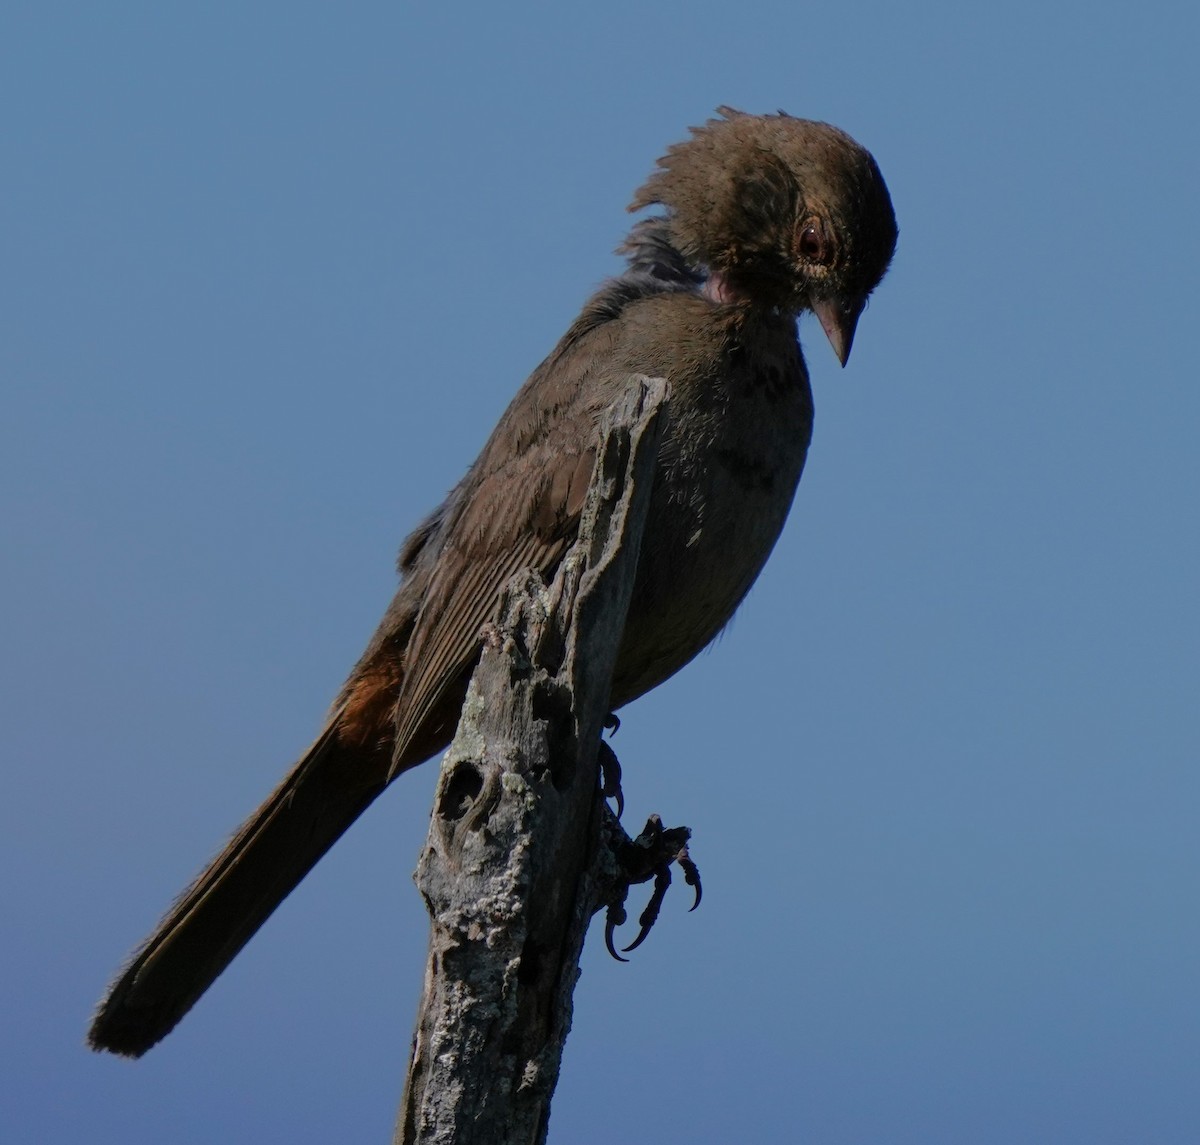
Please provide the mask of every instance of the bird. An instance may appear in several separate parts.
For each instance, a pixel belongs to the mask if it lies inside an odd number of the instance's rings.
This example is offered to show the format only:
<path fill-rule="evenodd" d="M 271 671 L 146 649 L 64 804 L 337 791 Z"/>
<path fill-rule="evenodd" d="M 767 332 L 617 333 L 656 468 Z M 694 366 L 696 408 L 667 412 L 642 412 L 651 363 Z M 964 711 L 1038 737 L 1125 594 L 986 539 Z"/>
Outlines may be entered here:
<path fill-rule="evenodd" d="M 116 978 L 95 1014 L 87 1037 L 92 1048 L 138 1058 L 170 1032 L 292 890 L 396 776 L 444 750 L 452 735 L 480 649 L 480 635 L 512 576 L 529 568 L 550 579 L 576 536 L 603 414 L 641 375 L 664 377 L 670 393 L 631 600 L 610 691 L 613 713 L 674 674 L 716 638 L 744 599 L 782 531 L 800 478 L 812 434 L 813 398 L 797 329 L 800 314 L 813 311 L 842 366 L 848 359 L 861 313 L 893 259 L 899 230 L 887 186 L 872 154 L 835 126 L 784 114 L 755 115 L 723 107 L 663 155 L 628 207 L 631 212 L 662 208 L 636 222 L 620 248 L 627 268 L 596 291 L 552 351 L 520 388 L 471 467 L 438 507 L 404 541 L 398 557 L 399 587 L 372 639 L 337 696 L 313 745 L 182 895 Z"/>

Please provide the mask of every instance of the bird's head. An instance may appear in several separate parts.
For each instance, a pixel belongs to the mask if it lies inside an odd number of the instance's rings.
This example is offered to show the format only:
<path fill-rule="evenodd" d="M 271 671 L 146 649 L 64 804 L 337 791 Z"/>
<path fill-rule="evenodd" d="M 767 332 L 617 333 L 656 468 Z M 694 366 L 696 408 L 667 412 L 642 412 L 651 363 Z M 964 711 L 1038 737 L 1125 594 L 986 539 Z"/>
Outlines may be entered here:
<path fill-rule="evenodd" d="M 708 274 L 708 294 L 721 301 L 757 303 L 793 313 L 813 309 L 843 366 L 848 358 L 859 316 L 892 260 L 898 232 L 888 190 L 873 157 L 845 133 L 829 125 L 785 115 L 753 116 L 721 107 L 721 117 L 692 130 L 691 138 L 670 148 L 656 170 L 635 195 L 630 211 L 656 204 L 665 206 L 673 244 L 688 261 Z"/>

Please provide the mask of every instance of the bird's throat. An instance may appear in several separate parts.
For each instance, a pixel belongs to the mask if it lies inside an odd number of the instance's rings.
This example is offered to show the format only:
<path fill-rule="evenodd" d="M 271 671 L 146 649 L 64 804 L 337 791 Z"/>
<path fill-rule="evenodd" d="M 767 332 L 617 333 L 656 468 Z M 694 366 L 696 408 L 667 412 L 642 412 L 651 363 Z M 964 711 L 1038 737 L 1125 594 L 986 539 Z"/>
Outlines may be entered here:
<path fill-rule="evenodd" d="M 746 301 L 746 297 L 743 292 L 738 291 L 728 278 L 719 271 L 712 271 L 707 278 L 702 288 L 702 294 L 711 301 L 719 305 L 728 305 Z"/>

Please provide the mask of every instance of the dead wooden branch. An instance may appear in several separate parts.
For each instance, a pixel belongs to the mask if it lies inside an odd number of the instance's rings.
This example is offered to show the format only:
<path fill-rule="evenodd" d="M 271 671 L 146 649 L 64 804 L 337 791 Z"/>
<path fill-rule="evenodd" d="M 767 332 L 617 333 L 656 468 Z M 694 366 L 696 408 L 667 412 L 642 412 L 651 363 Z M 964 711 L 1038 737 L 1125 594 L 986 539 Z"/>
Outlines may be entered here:
<path fill-rule="evenodd" d="M 538 1145 L 545 1140 L 550 1105 L 572 1012 L 572 994 L 587 926 L 592 914 L 622 893 L 616 855 L 629 841 L 599 794 L 597 750 L 638 557 L 666 400 L 666 382 L 641 377 L 606 418 L 578 539 L 549 587 L 531 572 L 510 585 L 496 625 L 489 627 L 455 738 L 443 762 L 430 829 L 415 878 L 432 917 L 430 947 L 410 1066 L 394 1139 L 397 1145 Z"/>

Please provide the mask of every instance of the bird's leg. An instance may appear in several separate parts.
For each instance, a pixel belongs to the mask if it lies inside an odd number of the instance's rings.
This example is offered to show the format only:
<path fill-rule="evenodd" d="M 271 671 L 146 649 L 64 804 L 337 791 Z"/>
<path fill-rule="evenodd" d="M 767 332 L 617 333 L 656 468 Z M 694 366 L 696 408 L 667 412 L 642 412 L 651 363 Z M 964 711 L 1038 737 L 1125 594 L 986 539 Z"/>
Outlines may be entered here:
<path fill-rule="evenodd" d="M 690 856 L 687 845 L 691 833 L 688 827 L 664 829 L 660 817 L 652 814 L 638 838 L 622 844 L 618 849 L 617 860 L 623 876 L 623 885 L 619 897 L 609 906 L 606 918 L 605 942 L 609 953 L 618 961 L 626 961 L 616 950 L 613 938 L 615 929 L 626 921 L 625 900 L 630 886 L 654 878 L 654 891 L 639 919 L 640 930 L 636 938 L 624 951 L 632 951 L 642 943 L 654 925 L 671 882 L 670 865 L 677 861 L 687 884 L 695 889 L 694 902 L 689 909 L 693 910 L 701 903 L 702 891 L 698 868 Z"/>
<path fill-rule="evenodd" d="M 601 781 L 601 792 L 604 798 L 612 798 L 616 804 L 616 818 L 620 819 L 624 809 L 624 799 L 621 784 L 622 773 L 619 761 L 609 745 L 601 739 L 598 750 L 598 758 Z"/>

